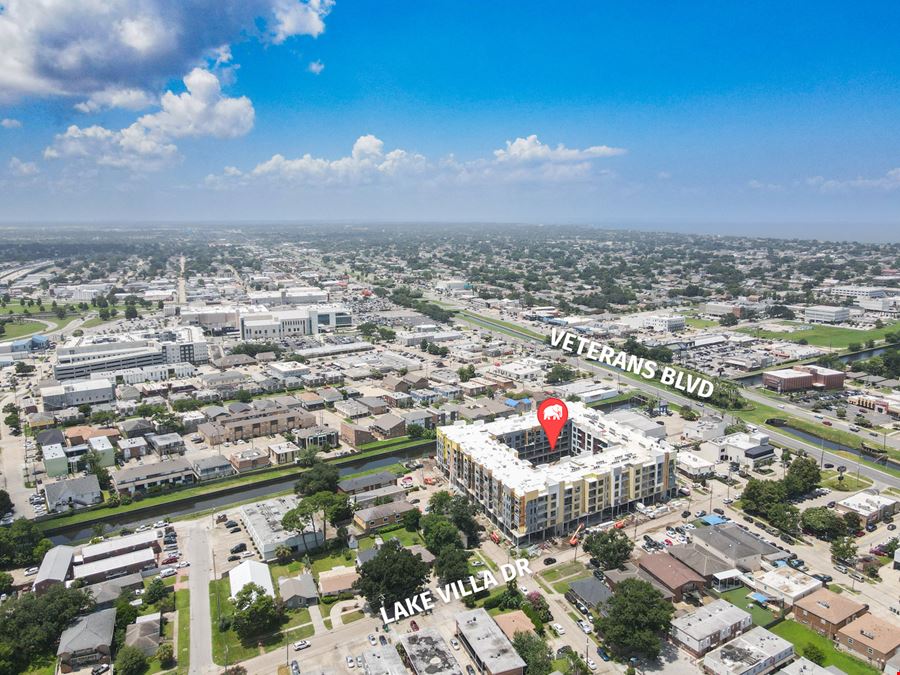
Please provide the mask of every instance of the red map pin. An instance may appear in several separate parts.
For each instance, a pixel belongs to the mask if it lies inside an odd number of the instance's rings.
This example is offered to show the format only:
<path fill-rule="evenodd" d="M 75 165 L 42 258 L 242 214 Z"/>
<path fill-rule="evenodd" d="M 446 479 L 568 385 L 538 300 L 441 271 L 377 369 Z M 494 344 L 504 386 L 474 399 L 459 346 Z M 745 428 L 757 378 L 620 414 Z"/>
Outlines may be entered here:
<path fill-rule="evenodd" d="M 538 420 L 547 435 L 551 449 L 555 449 L 556 444 L 560 433 L 568 418 L 568 410 L 566 405 L 563 401 L 556 398 L 548 398 L 541 403 L 538 408 Z"/>

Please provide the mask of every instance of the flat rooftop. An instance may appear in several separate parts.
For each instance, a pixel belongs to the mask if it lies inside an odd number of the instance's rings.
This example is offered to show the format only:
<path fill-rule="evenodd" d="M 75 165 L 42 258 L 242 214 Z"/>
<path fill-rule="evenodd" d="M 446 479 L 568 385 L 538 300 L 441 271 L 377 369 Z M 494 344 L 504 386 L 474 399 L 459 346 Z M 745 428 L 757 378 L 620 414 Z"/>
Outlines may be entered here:
<path fill-rule="evenodd" d="M 418 631 L 402 635 L 399 640 L 406 652 L 412 668 L 417 675 L 463 675 L 460 667 L 445 641 L 435 629 L 425 628 Z"/>
<path fill-rule="evenodd" d="M 478 657 L 492 673 L 501 673 L 520 668 L 525 668 L 526 664 L 516 651 L 510 641 L 484 608 L 478 608 L 473 610 L 457 614 L 456 619 L 458 631 Z"/>

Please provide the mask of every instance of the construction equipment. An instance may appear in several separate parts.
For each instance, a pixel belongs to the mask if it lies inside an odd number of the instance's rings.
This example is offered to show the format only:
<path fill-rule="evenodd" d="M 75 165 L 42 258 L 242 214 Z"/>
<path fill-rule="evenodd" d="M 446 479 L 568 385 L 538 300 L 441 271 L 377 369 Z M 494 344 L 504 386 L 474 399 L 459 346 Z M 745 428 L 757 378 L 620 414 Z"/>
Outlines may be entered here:
<path fill-rule="evenodd" d="M 578 535 L 583 528 L 585 524 L 580 523 L 570 539 L 569 544 L 574 547 L 578 545 L 579 541 Z"/>

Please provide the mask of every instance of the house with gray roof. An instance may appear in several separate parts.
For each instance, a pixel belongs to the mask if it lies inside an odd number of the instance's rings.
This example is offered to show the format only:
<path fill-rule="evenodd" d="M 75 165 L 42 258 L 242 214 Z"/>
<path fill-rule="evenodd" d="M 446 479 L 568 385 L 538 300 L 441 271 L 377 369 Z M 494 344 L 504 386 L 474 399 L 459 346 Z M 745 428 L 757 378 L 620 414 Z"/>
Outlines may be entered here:
<path fill-rule="evenodd" d="M 192 465 L 196 476 L 199 481 L 208 480 L 230 476 L 234 474 L 235 470 L 229 460 L 223 456 L 217 454 L 193 460 Z"/>
<path fill-rule="evenodd" d="M 99 663 L 111 663 L 111 648 L 114 633 L 116 612 L 115 608 L 109 608 L 80 617 L 61 634 L 57 655 L 61 672 L 68 673 L 86 666 Z"/>
<path fill-rule="evenodd" d="M 312 574 L 308 573 L 304 573 L 296 577 L 284 578 L 279 578 L 279 592 L 282 600 L 287 607 L 292 609 L 306 607 L 312 604 L 317 604 L 318 600 L 318 591 Z"/>
<path fill-rule="evenodd" d="M 54 512 L 82 508 L 102 503 L 103 499 L 97 476 L 92 473 L 87 476 L 61 479 L 55 482 L 44 484 L 45 496 L 49 512 Z"/>
<path fill-rule="evenodd" d="M 338 484 L 338 491 L 347 494 L 351 495 L 364 492 L 391 485 L 397 485 L 397 477 L 394 473 L 387 471 L 380 472 L 363 476 L 341 480 Z"/>

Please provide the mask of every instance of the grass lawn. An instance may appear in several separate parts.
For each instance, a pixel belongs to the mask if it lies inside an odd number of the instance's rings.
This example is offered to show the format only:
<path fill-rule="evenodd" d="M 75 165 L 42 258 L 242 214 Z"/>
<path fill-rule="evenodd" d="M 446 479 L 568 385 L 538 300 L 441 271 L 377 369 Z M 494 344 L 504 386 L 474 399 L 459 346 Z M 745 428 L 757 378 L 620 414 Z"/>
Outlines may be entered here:
<path fill-rule="evenodd" d="M 341 617 L 343 624 L 348 624 L 363 618 L 365 614 L 360 610 L 353 610 L 355 611 L 348 612 L 341 615 Z"/>
<path fill-rule="evenodd" d="M 590 575 L 580 575 L 573 578 L 567 578 L 566 580 L 558 582 L 553 584 L 553 588 L 556 592 L 564 595 L 570 588 L 570 583 L 580 580 L 590 578 Z"/>
<path fill-rule="evenodd" d="M 865 476 L 861 475 L 858 480 L 855 474 L 845 473 L 843 481 L 839 481 L 837 472 L 832 470 L 826 470 L 822 472 L 822 478 L 821 485 L 839 491 L 858 491 L 869 487 L 873 484 L 872 480 Z"/>
<path fill-rule="evenodd" d="M 706 328 L 715 326 L 719 325 L 718 321 L 704 319 L 694 318 L 686 318 L 685 322 L 688 326 L 696 328 Z"/>
<path fill-rule="evenodd" d="M 554 581 L 563 577 L 570 576 L 584 572 L 586 570 L 585 566 L 580 563 L 572 561 L 574 562 L 565 563 L 548 570 L 538 573 L 549 581 Z"/>
<path fill-rule="evenodd" d="M 762 607 L 757 603 L 748 597 L 752 591 L 743 586 L 721 594 L 721 597 L 736 606 L 750 613 L 754 624 L 765 627 L 775 621 L 776 617 L 774 613 Z"/>
<path fill-rule="evenodd" d="M 466 310 L 462 310 L 456 314 L 457 318 L 480 327 L 505 333 L 513 337 L 522 338 L 531 338 L 543 342 L 544 336 L 527 328 L 523 327 L 504 321 L 490 317 L 483 316 Z"/>
<path fill-rule="evenodd" d="M 190 653 L 190 601 L 189 590 L 185 589 L 176 592 L 175 601 L 177 612 L 178 631 L 177 640 L 177 650 L 176 654 L 177 662 L 177 672 L 181 675 L 186 675 L 189 669 Z"/>
<path fill-rule="evenodd" d="M 0 341 L 7 341 L 12 340 L 43 331 L 48 330 L 44 323 L 31 320 L 27 320 L 17 323 L 8 323 L 4 325 L 5 330 L 0 336 Z"/>
<path fill-rule="evenodd" d="M 330 616 L 325 616 L 327 617 L 323 617 L 323 623 L 326 629 L 330 631 L 331 629 L 332 631 L 332 622 Z"/>
<path fill-rule="evenodd" d="M 343 553 L 333 554 L 321 554 L 311 557 L 313 573 L 317 580 L 318 576 L 321 572 L 327 571 L 338 566 L 346 566 L 353 567 L 355 564 L 356 552 L 348 550 L 350 554 L 349 560 L 345 558 Z"/>
<path fill-rule="evenodd" d="M 879 329 L 859 330 L 823 325 L 817 325 L 791 332 L 771 331 L 765 331 L 748 328 L 738 330 L 762 338 L 797 342 L 804 338 L 809 344 L 818 346 L 847 349 L 850 343 L 865 343 L 869 338 L 877 341 L 883 339 L 886 333 L 896 331 L 900 326 L 900 322 L 895 322 Z M 798 327 L 805 324 L 793 324 Z"/>
<path fill-rule="evenodd" d="M 792 620 L 786 620 L 771 628 L 772 632 L 794 644 L 798 654 L 802 654 L 803 648 L 810 643 L 817 645 L 825 655 L 825 659 L 821 666 L 826 667 L 833 665 L 845 672 L 862 675 L 867 674 L 875 675 L 881 671 L 870 666 L 864 662 L 836 649 L 828 638 L 822 636 Z"/>

